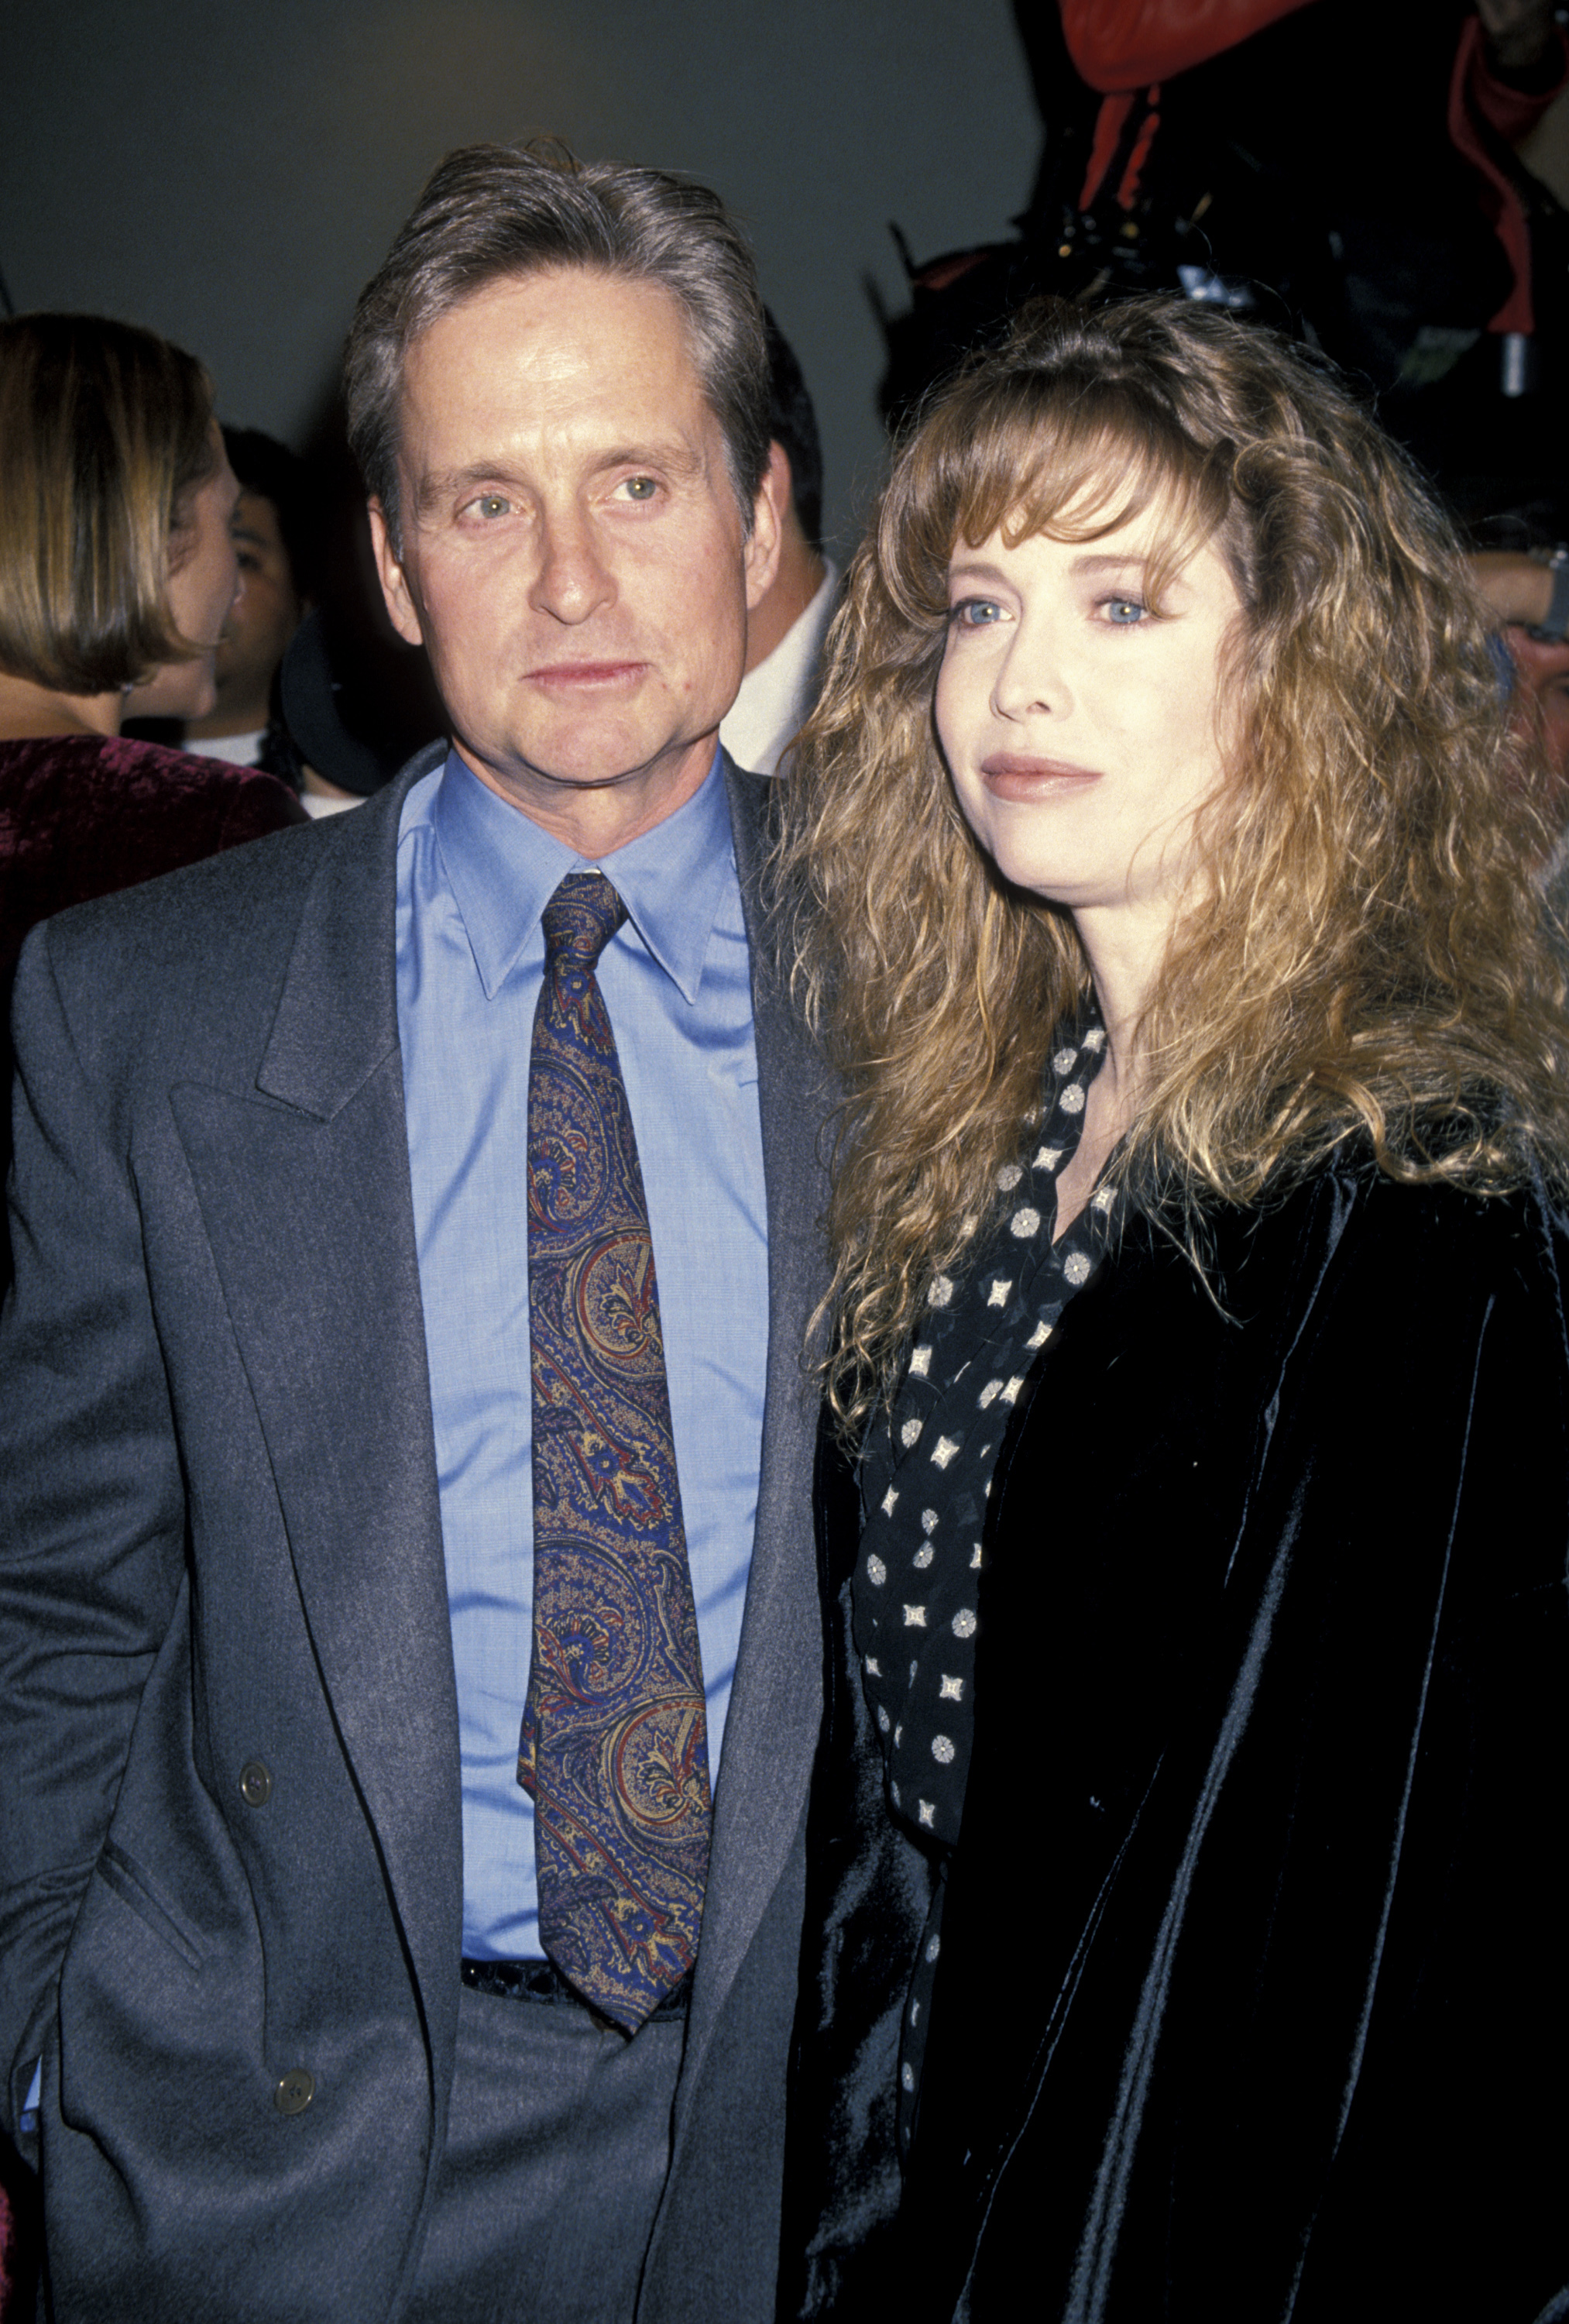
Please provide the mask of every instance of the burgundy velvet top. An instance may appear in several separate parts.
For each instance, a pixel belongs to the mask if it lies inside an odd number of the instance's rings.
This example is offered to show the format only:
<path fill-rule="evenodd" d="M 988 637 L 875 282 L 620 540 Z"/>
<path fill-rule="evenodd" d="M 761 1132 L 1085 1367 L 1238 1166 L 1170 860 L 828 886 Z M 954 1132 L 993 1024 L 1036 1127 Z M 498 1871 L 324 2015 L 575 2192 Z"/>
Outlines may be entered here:
<path fill-rule="evenodd" d="M 289 791 L 271 776 L 134 740 L 88 733 L 0 741 L 0 1176 L 10 1157 L 10 988 L 23 942 L 33 924 L 72 905 L 125 888 L 307 818 Z M 0 1287 L 9 1277 L 9 1251 L 0 1207 Z"/>
<path fill-rule="evenodd" d="M 306 818 L 289 791 L 272 777 L 136 740 L 68 734 L 0 742 L 0 982 L 6 993 L 24 936 L 36 922 L 77 903 L 110 893 Z"/>

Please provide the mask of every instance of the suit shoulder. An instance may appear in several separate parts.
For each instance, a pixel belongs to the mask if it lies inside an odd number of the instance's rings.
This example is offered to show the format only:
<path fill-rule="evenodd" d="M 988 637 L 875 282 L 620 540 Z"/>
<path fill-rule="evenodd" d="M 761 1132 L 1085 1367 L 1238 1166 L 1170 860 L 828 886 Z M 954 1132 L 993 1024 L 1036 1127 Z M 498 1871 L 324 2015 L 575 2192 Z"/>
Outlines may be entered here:
<path fill-rule="evenodd" d="M 35 1005 L 50 1019 L 51 1005 L 40 990 L 52 982 L 78 1050 L 113 1080 L 161 1058 L 173 1069 L 220 1072 L 225 1057 L 258 1050 L 271 1023 L 308 916 L 372 931 L 390 926 L 399 801 L 382 796 L 348 816 L 289 829 L 60 915 L 32 932 L 18 973 L 15 1018 L 20 1051 L 25 1048 Z"/>
<path fill-rule="evenodd" d="M 178 957 L 211 942 L 234 941 L 237 917 L 274 909 L 310 884 L 320 859 L 314 827 L 307 825 L 279 830 L 58 914 L 48 923 L 50 954 L 60 963 L 132 947 L 139 959 Z"/>
<path fill-rule="evenodd" d="M 222 975 L 231 964 L 288 951 L 307 895 L 317 879 L 337 867 L 363 881 L 392 880 L 402 784 L 347 815 L 272 832 L 147 881 L 60 914 L 50 923 L 49 953 L 59 974 L 69 977 L 79 966 L 99 974 L 123 958 L 141 979 L 151 973 Z"/>

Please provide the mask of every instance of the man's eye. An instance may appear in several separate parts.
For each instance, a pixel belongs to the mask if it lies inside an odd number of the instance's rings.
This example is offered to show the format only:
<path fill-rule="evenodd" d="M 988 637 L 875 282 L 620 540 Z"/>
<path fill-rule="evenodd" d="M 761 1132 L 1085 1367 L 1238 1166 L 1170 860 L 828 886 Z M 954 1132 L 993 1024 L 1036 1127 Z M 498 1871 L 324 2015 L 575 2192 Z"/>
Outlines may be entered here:
<path fill-rule="evenodd" d="M 504 495 L 490 493 L 477 497 L 469 506 L 469 512 L 484 520 L 494 520 L 509 512 L 509 503 Z"/>
<path fill-rule="evenodd" d="M 620 487 L 628 498 L 638 503 L 646 503 L 655 498 L 658 488 L 656 481 L 651 477 L 639 475 L 624 479 Z"/>

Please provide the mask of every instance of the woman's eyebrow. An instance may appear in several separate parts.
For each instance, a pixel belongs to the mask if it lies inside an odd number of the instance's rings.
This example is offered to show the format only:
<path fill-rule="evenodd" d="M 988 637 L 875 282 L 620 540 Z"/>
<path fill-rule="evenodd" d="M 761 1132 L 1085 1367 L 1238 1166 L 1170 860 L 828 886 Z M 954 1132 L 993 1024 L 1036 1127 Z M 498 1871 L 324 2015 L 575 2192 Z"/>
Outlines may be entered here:
<path fill-rule="evenodd" d="M 949 577 L 950 581 L 961 577 L 967 581 L 988 581 L 1000 584 L 1005 580 L 1005 576 L 996 565 L 982 558 L 957 557 L 950 560 Z"/>
<path fill-rule="evenodd" d="M 1130 567 L 1143 570 L 1153 561 L 1150 553 L 1126 551 L 1119 554 L 1086 555 L 1073 559 L 1074 572 L 1089 575 L 1100 572 L 1127 571 Z"/>

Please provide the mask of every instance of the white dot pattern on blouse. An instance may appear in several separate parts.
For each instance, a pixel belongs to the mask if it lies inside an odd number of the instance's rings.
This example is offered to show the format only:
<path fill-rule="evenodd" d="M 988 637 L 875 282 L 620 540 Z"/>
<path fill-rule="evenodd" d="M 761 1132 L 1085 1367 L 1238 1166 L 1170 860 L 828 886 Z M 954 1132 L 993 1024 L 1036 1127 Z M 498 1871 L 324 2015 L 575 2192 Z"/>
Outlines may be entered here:
<path fill-rule="evenodd" d="M 935 1278 L 927 1294 L 930 1322 L 913 1351 L 895 1410 L 868 1438 L 862 1458 L 863 1508 L 868 1510 L 851 1608 L 866 1693 L 885 1757 L 889 1805 L 926 1844 L 950 1849 L 958 1833 L 968 1767 L 975 1654 L 984 1618 L 984 1521 L 1000 1436 L 1023 1396 L 1031 1364 L 1051 1342 L 1064 1305 L 1088 1281 L 1114 1224 L 1118 1190 L 1102 1187 L 1055 1246 L 1056 1182 L 1078 1146 L 1087 1089 L 1104 1049 L 1104 1034 L 1093 1024 L 1081 1037 L 1058 1047 L 1050 1063 L 1055 1081 L 1048 1117 L 1038 1126 L 1030 1161 L 1006 1164 L 996 1180 L 1004 1205 L 992 1229 L 992 1265 Z M 913 1981 L 900 2072 L 900 2136 L 906 2143 L 913 2123 L 944 1888 L 941 1885 Z M 879 1654 L 895 1636 L 904 1639 L 904 1653 Z M 919 1478 L 925 1490 L 903 1490 Z"/>

